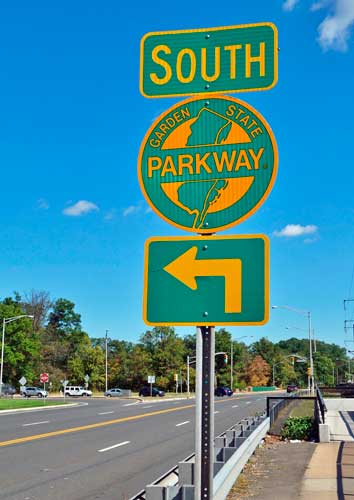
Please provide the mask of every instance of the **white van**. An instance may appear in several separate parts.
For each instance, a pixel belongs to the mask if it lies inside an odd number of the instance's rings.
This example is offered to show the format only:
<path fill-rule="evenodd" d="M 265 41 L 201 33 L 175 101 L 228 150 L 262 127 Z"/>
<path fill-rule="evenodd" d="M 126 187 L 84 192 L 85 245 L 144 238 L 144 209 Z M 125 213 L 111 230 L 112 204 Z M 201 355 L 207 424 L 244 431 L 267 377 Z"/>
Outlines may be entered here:
<path fill-rule="evenodd" d="M 65 396 L 80 397 L 87 397 L 92 396 L 92 391 L 88 390 L 81 386 L 67 386 L 64 388 L 65 392 Z"/>

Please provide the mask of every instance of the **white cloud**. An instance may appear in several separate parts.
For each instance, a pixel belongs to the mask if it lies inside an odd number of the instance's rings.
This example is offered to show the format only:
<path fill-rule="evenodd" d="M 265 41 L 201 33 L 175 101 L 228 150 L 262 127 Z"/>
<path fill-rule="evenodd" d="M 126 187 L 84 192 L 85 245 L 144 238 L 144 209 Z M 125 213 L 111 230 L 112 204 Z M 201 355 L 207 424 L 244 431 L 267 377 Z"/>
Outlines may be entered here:
<path fill-rule="evenodd" d="M 278 237 L 294 237 L 311 234 L 317 233 L 318 229 L 319 228 L 315 225 L 308 225 L 304 226 L 297 224 L 289 224 L 279 231 L 274 231 L 274 235 Z"/>
<path fill-rule="evenodd" d="M 115 218 L 116 214 L 116 209 L 113 209 L 109 211 L 105 214 L 104 219 L 105 220 L 107 221 L 112 220 Z"/>
<path fill-rule="evenodd" d="M 125 217 L 129 215 L 134 214 L 140 211 L 141 209 L 141 204 L 137 205 L 131 205 L 124 209 L 123 214 L 124 218 Z"/>
<path fill-rule="evenodd" d="M 282 6 L 283 10 L 289 12 L 293 10 L 294 10 L 295 6 L 298 4 L 299 0 L 285 0 L 285 1 Z"/>
<path fill-rule="evenodd" d="M 311 5 L 310 10 L 313 12 L 317 11 L 321 9 L 331 5 L 333 2 L 333 0 L 319 0 Z"/>
<path fill-rule="evenodd" d="M 49 208 L 49 204 L 47 200 L 43 198 L 41 198 L 37 200 L 37 208 L 44 210 L 48 210 Z"/>
<path fill-rule="evenodd" d="M 351 29 L 354 23 L 354 0 L 333 0 L 333 13 L 325 18 L 318 28 L 319 35 L 318 40 L 319 43 L 324 50 L 330 50 L 328 49 L 338 50 L 344 52 L 348 49 L 348 41 L 351 33 Z M 315 8 L 322 4 L 318 3 L 314 4 Z"/>
<path fill-rule="evenodd" d="M 318 36 L 317 41 L 324 51 L 331 50 L 336 50 L 344 52 L 348 50 L 348 42 L 351 35 L 351 31 L 354 24 L 354 0 L 314 0 L 310 7 L 310 11 L 315 12 L 323 9 L 327 9 L 327 15 L 317 28 L 318 32 Z M 285 0 L 282 5 L 283 10 L 288 12 L 293 11 L 300 0 Z"/>
<path fill-rule="evenodd" d="M 63 214 L 69 216 L 73 216 L 75 217 L 83 215 L 93 211 L 97 211 L 99 210 L 98 206 L 93 203 L 89 201 L 83 200 L 79 201 L 73 205 L 68 207 L 63 210 Z"/>

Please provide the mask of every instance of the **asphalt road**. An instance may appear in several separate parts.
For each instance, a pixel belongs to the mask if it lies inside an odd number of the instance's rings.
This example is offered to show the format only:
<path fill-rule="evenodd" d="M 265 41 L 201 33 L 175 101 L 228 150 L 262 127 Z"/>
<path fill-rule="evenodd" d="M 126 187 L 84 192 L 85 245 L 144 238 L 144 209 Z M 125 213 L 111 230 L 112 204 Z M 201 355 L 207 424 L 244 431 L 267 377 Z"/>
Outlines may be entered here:
<path fill-rule="evenodd" d="M 194 451 L 194 400 L 174 400 L 155 399 L 143 403 L 117 399 L 102 399 L 82 400 L 82 405 L 69 408 L 57 408 L 5 415 L 0 413 L 0 499 L 25 500 L 71 500 L 92 499 L 121 500 L 129 498 Z M 219 434 L 240 420 L 264 409 L 266 396 L 261 393 L 249 395 L 240 395 L 229 398 L 215 398 L 215 434 Z"/>

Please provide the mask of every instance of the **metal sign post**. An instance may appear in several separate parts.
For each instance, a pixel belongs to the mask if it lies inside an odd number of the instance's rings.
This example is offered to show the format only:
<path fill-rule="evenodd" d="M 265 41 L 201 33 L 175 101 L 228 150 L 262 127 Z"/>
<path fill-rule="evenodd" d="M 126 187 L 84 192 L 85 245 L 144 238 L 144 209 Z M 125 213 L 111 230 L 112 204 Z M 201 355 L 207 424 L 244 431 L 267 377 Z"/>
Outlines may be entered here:
<path fill-rule="evenodd" d="M 214 384 L 215 364 L 214 360 L 215 348 L 215 328 L 211 326 L 197 327 L 196 342 L 196 407 L 195 462 L 195 500 L 203 499 L 208 500 L 213 499 L 213 480 L 214 458 Z"/>

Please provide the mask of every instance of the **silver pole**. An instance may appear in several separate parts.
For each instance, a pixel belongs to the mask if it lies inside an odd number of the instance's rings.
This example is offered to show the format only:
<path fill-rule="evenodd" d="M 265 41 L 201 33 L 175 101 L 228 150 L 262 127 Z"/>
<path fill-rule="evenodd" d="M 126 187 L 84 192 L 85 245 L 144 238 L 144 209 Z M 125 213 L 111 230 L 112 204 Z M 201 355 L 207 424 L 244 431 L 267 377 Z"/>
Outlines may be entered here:
<path fill-rule="evenodd" d="M 108 387 L 108 331 L 110 330 L 106 330 L 105 339 L 105 390 L 107 393 Z"/>
<path fill-rule="evenodd" d="M 187 355 L 187 397 L 190 398 L 190 382 L 189 365 L 189 355 Z"/>
<path fill-rule="evenodd" d="M 312 331 L 311 324 L 311 314 L 310 310 L 307 314 L 308 318 L 308 322 L 309 340 L 310 363 L 310 375 L 309 379 L 310 387 L 310 391 L 313 395 L 314 391 L 314 368 L 313 363 L 312 346 L 312 342 L 311 335 Z"/>
<path fill-rule="evenodd" d="M 211 413 L 210 418 L 210 444 L 209 442 L 210 450 L 210 486 L 209 488 L 211 493 L 209 498 L 212 499 L 214 495 L 213 496 L 214 460 L 214 415 L 215 405 L 214 401 L 215 383 L 215 327 L 209 327 L 210 337 L 210 343 L 211 347 L 210 352 L 210 378 L 211 382 L 210 401 L 210 409 Z"/>
<path fill-rule="evenodd" d="M 273 387 L 275 387 L 275 364 L 273 364 Z"/>
<path fill-rule="evenodd" d="M 201 327 L 196 327 L 196 362 L 195 385 L 195 453 L 194 490 L 194 500 L 201 500 L 201 438 L 202 440 L 201 431 L 202 405 L 202 336 Z"/>
<path fill-rule="evenodd" d="M 3 368 L 4 352 L 4 348 L 5 330 L 5 318 L 3 318 L 2 338 L 1 357 L 0 377 L 0 395 L 2 394 L 3 378 Z"/>
<path fill-rule="evenodd" d="M 233 341 L 231 337 L 231 347 L 230 364 L 230 384 L 231 386 L 230 388 L 233 392 Z"/>

